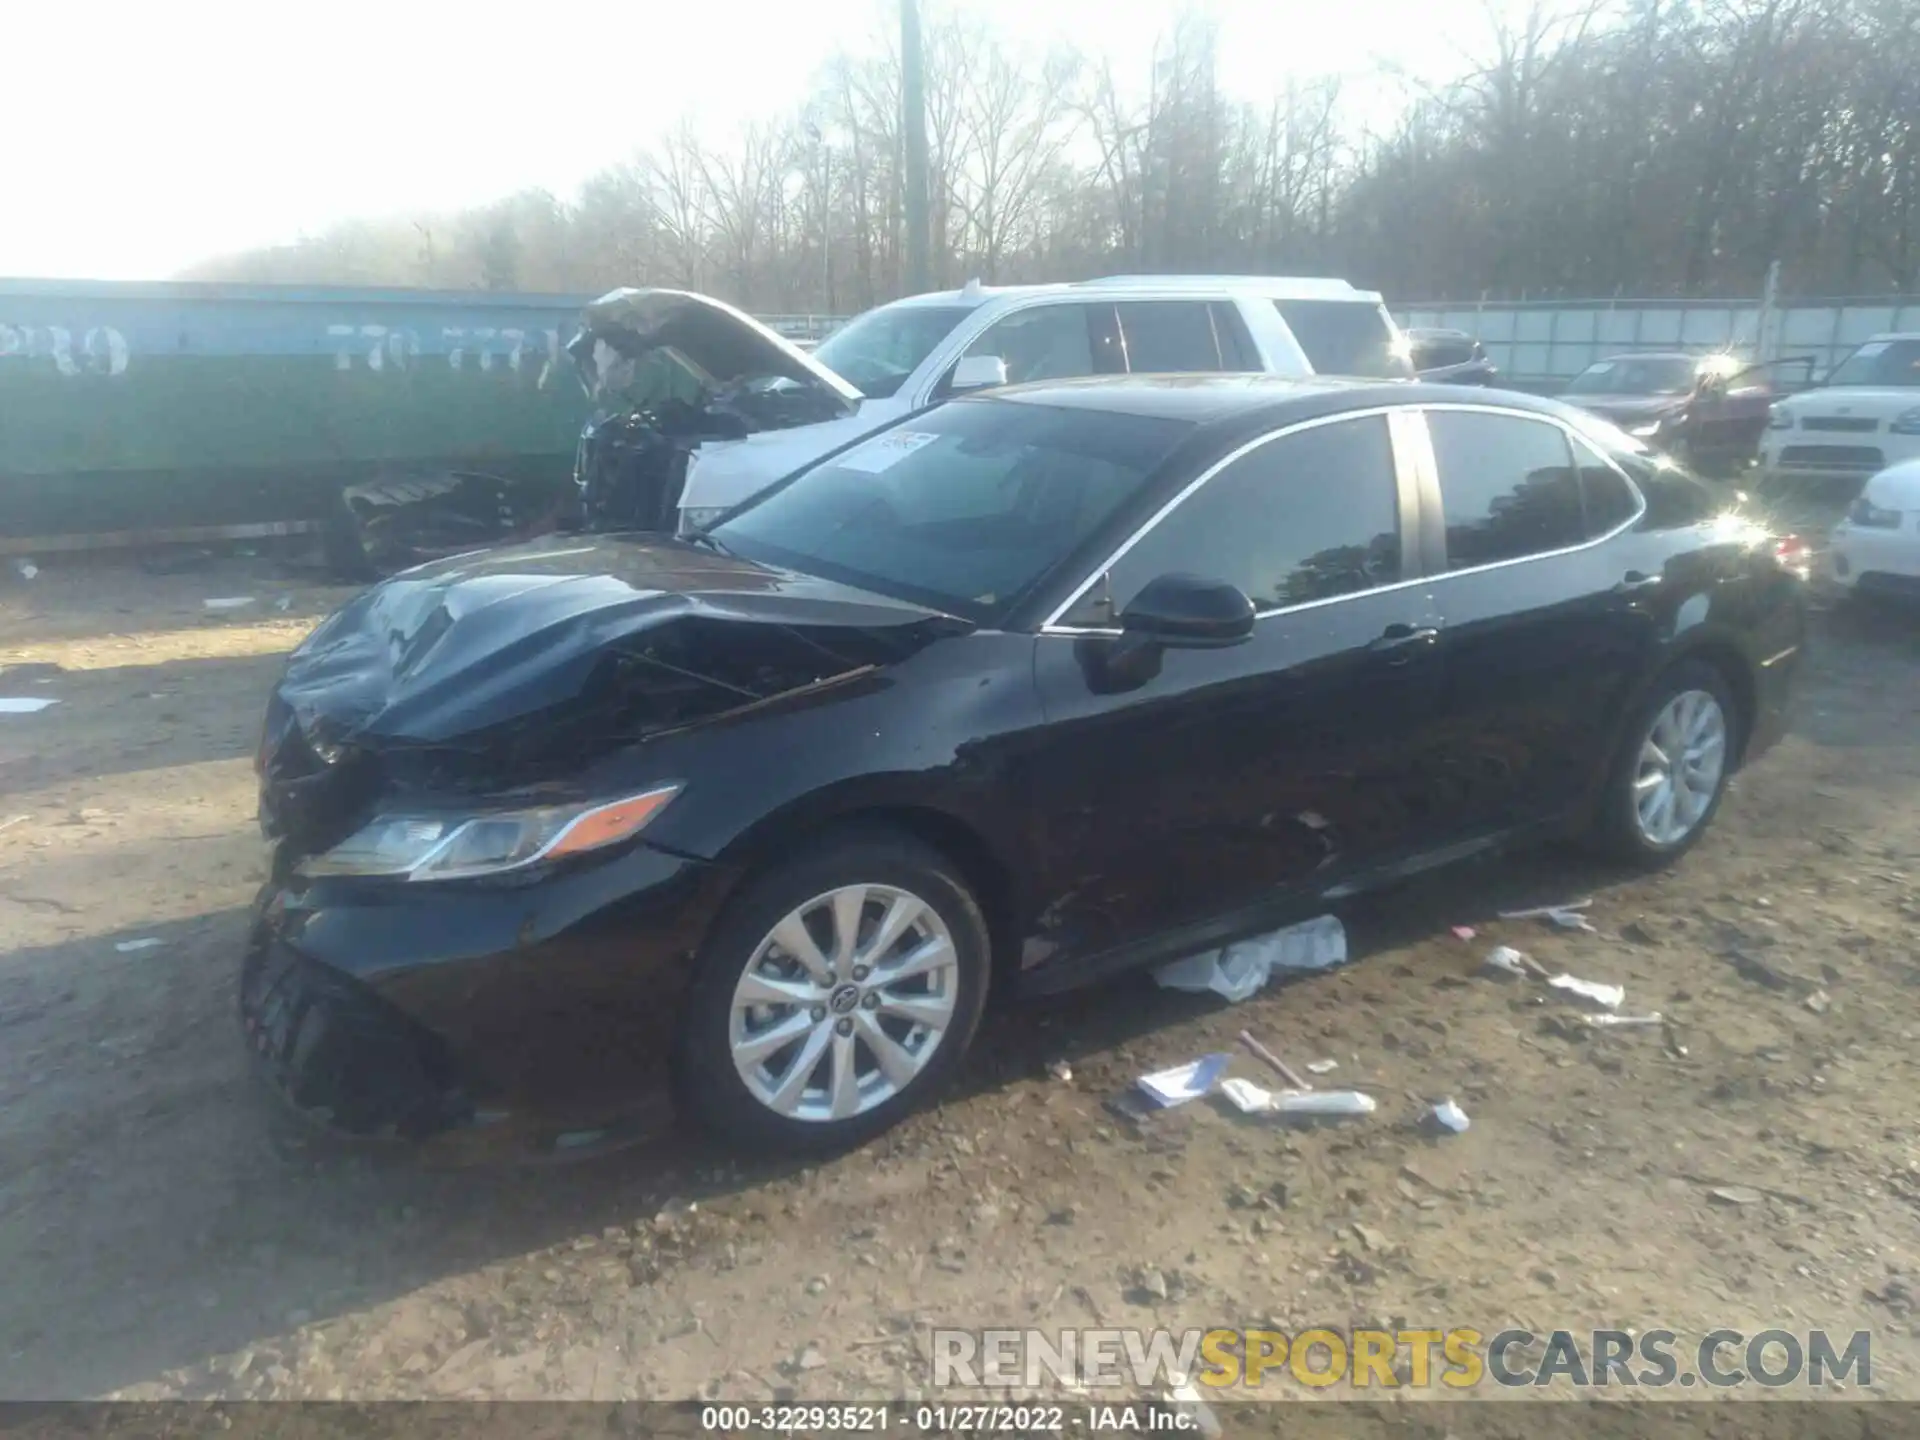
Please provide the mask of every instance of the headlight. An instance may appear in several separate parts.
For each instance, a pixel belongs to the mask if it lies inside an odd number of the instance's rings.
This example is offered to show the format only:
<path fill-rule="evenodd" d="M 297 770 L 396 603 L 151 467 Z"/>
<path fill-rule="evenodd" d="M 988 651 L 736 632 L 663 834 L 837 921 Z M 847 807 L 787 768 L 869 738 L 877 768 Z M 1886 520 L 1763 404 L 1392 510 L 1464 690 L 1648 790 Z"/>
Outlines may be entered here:
<path fill-rule="evenodd" d="M 1847 521 L 1856 527 L 1883 529 L 1898 529 L 1902 519 L 1902 512 L 1877 506 L 1862 496 L 1847 511 Z"/>
<path fill-rule="evenodd" d="M 608 846 L 635 835 L 679 793 L 680 785 L 674 783 L 615 801 L 463 815 L 433 816 L 382 815 L 329 851 L 305 860 L 299 867 L 303 874 L 398 877 L 418 881 L 495 874 Z"/>
<path fill-rule="evenodd" d="M 723 506 L 683 507 L 679 513 L 679 535 L 686 535 L 698 532 L 718 521 L 731 507 Z"/>
<path fill-rule="evenodd" d="M 1795 421 L 1791 412 L 1776 404 L 1769 407 L 1769 428 L 1779 430 L 1789 430 L 1794 427 Z"/>
<path fill-rule="evenodd" d="M 1905 435 L 1920 435 L 1920 407 L 1914 407 L 1896 416 L 1889 424 L 1890 433 Z"/>

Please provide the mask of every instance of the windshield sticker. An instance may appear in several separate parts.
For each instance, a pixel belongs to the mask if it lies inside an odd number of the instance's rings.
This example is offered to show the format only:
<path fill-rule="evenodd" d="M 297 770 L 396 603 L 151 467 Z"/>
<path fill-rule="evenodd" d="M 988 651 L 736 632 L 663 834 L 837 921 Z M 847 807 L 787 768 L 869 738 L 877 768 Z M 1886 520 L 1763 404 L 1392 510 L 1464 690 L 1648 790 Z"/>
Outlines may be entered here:
<path fill-rule="evenodd" d="M 896 431 L 881 435 L 842 456 L 837 463 L 842 468 L 872 474 L 882 473 L 909 455 L 938 439 L 934 433 Z"/>

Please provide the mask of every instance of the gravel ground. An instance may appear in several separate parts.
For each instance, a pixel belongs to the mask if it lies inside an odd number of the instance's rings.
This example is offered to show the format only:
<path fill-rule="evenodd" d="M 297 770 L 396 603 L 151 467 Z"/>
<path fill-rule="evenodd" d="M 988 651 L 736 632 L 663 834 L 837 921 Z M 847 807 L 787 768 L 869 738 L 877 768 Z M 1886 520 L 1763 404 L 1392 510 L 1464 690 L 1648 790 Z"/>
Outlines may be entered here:
<path fill-rule="evenodd" d="M 1920 1244 L 1914 867 L 1920 864 L 1920 623 L 1901 616 L 1822 613 L 1789 740 L 1737 783 L 1712 835 L 1671 874 L 1631 879 L 1553 853 L 1497 859 L 1434 877 L 1347 914 L 1354 962 L 1228 1007 L 1134 983 L 991 1016 L 957 1093 L 868 1148 L 820 1166 L 740 1164 L 682 1139 L 558 1169 L 443 1170 L 309 1155 L 278 1140 L 245 1070 L 231 1017 L 243 908 L 264 872 L 249 762 L 262 703 L 287 648 L 343 594 L 266 560 L 229 559 L 161 576 L 124 563 L 0 575 L 0 693 L 58 697 L 45 713 L 0 719 L 0 1399 L 93 1396 L 624 1398 L 912 1397 L 927 1390 L 929 1327 L 1152 1325 L 1620 1328 L 1872 1330 L 1875 1392 L 1920 1398 L 1910 1305 Z M 1142 1072 L 1233 1045 L 1242 1027 L 1294 1062 L 1337 1060 L 1323 1083 L 1365 1087 L 1381 1102 L 1375 1117 L 1309 1130 L 1247 1119 L 1207 1101 L 1141 1121 L 1109 1105 Z M 1663 1013 L 1662 1026 L 1600 1032 L 1532 987 L 1476 973 L 1496 943 L 1627 990 L 1627 1011 Z M 1497 910 L 1590 894 L 1596 935 L 1495 918 Z M 1427 1102 L 1449 1094 L 1473 1116 L 1466 1134 L 1436 1139 L 1417 1125 Z M 215 613 L 204 598 L 242 595 L 255 603 Z"/>

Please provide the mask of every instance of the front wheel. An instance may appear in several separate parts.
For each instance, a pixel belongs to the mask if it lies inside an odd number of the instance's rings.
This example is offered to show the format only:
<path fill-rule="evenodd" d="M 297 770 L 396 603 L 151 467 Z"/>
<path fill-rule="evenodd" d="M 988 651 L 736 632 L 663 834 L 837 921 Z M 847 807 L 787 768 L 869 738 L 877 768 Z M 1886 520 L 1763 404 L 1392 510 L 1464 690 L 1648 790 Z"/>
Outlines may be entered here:
<path fill-rule="evenodd" d="M 860 1143 L 894 1124 L 940 1086 L 960 1062 L 978 1025 L 986 994 L 990 948 L 984 916 L 957 869 L 944 856 L 903 833 L 860 830 L 830 840 L 815 854 L 780 864 L 754 880 L 727 907 L 700 954 L 675 1067 L 680 1104 L 708 1127 L 731 1141 L 789 1151 L 830 1151 Z"/>
<path fill-rule="evenodd" d="M 1738 712 L 1720 672 L 1704 662 L 1686 661 L 1665 672 L 1640 705 L 1610 777 L 1599 827 L 1601 841 L 1617 857 L 1649 867 L 1667 864 L 1690 848 L 1706 830 L 1724 795 L 1736 753 Z"/>

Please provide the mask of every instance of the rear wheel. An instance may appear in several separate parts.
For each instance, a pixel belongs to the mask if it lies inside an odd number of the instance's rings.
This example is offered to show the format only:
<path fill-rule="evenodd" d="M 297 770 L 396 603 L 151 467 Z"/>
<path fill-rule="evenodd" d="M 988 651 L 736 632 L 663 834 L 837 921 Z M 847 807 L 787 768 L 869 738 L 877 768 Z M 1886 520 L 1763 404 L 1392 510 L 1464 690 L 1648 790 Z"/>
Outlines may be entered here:
<path fill-rule="evenodd" d="M 1689 849 L 1705 831 L 1721 803 L 1737 751 L 1739 712 L 1719 671 L 1704 662 L 1687 660 L 1662 675 L 1641 704 L 1610 777 L 1599 826 L 1599 838 L 1616 856 L 1637 864 L 1655 866 L 1668 863 Z"/>
<path fill-rule="evenodd" d="M 856 1144 L 886 1129 L 933 1093 L 958 1065 L 977 1028 L 987 989 L 989 944 L 984 916 L 957 870 L 944 856 L 906 835 L 862 830 L 829 840 L 817 854 L 779 865 L 752 882 L 724 912 L 701 955 L 675 1065 L 681 1105 L 728 1140 L 792 1151 L 825 1151 Z"/>

